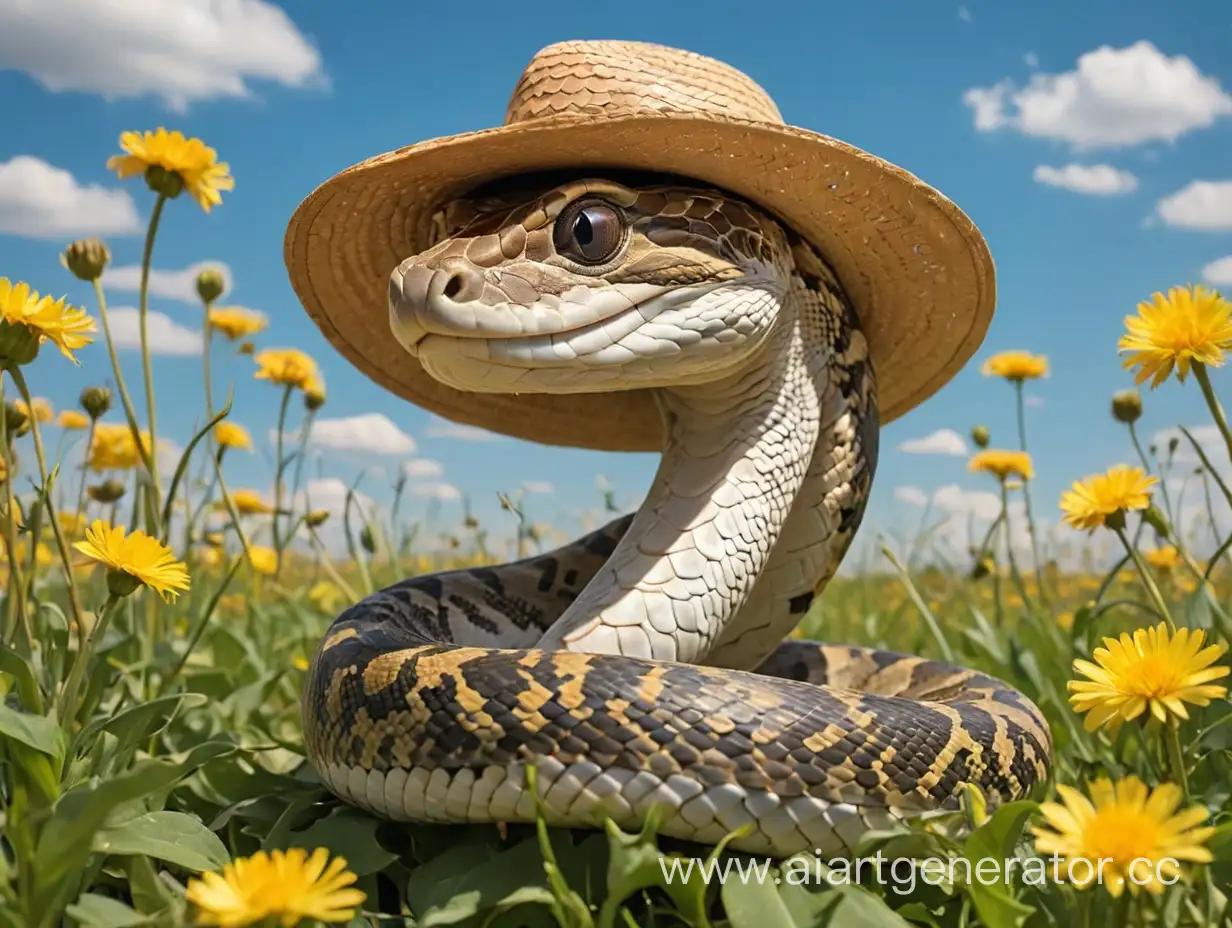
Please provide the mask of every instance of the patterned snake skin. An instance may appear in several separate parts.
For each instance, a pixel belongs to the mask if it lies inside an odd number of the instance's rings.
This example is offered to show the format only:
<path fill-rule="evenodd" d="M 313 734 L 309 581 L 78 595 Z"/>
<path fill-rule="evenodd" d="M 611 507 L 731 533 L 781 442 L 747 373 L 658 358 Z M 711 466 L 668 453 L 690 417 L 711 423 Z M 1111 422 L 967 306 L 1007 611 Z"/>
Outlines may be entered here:
<path fill-rule="evenodd" d="M 980 787 L 992 804 L 1022 796 L 1048 775 L 1052 744 L 1047 722 L 1026 696 L 987 675 L 913 656 L 785 639 L 833 575 L 862 518 L 876 463 L 879 428 L 873 371 L 864 337 L 835 277 L 813 248 L 764 214 L 719 192 L 669 179 L 532 179 L 488 188 L 440 211 L 433 248 L 402 263 L 389 282 L 392 333 L 436 380 L 477 393 L 556 392 L 614 393 L 595 403 L 618 403 L 620 389 L 653 388 L 664 416 L 665 449 L 653 484 L 640 510 L 555 551 L 508 564 L 420 576 L 395 584 L 350 607 L 336 619 L 312 659 L 302 701 L 306 751 L 329 789 L 344 800 L 389 820 L 445 822 L 528 822 L 535 817 L 524 769 L 534 764 L 551 824 L 593 828 L 605 817 L 635 828 L 653 804 L 667 807 L 662 834 L 713 844 L 742 825 L 752 827 L 733 847 L 780 857 L 807 850 L 846 855 L 863 833 L 925 810 L 956 807 L 964 783 Z"/>

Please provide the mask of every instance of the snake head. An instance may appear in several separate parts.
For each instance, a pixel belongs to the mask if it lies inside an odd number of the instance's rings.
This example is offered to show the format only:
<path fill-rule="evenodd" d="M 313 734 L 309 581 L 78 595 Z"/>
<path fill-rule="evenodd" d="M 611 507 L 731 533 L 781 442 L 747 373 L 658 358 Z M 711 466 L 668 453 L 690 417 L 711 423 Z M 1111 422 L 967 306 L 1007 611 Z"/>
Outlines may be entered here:
<path fill-rule="evenodd" d="M 426 251 L 403 261 L 390 277 L 389 310 L 392 333 L 435 379 L 455 388 L 475 392 L 593 392 L 702 383 L 730 374 L 751 357 L 778 320 L 790 280 L 790 250 L 782 227 L 760 212 L 717 191 L 661 184 L 629 186 L 606 179 L 586 178 L 548 187 L 508 189 L 499 196 L 480 195 L 448 204 L 437 216 L 438 240 Z"/>

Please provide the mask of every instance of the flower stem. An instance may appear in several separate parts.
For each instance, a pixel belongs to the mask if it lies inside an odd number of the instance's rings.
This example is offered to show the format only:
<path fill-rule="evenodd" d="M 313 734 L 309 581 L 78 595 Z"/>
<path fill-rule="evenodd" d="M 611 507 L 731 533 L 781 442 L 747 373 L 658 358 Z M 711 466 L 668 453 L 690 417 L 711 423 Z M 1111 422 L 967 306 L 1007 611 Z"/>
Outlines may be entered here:
<path fill-rule="evenodd" d="M 12 449 L 8 432 L 6 418 L 3 414 L 4 404 L 3 382 L 0 378 L 0 448 L 5 469 L 4 486 L 6 515 L 3 527 L 5 545 L 9 571 L 7 596 L 5 596 L 7 616 L 4 643 L 11 646 L 15 643 L 18 629 L 22 630 L 26 638 L 25 645 L 29 649 L 34 643 L 25 604 L 25 586 L 17 550 L 16 525 L 16 500 L 12 489 L 15 478 L 15 470 Z"/>
<path fill-rule="evenodd" d="M 1187 805 L 1190 799 L 1190 791 L 1182 747 L 1180 742 L 1179 725 L 1166 724 L 1167 733 L 1165 740 L 1172 775 L 1181 787 Z"/>
<path fill-rule="evenodd" d="M 1139 552 L 1130 541 L 1121 527 L 1114 527 L 1114 531 L 1120 539 L 1128 554 L 1133 561 L 1153 603 L 1160 616 L 1165 622 L 1170 633 L 1175 634 L 1176 626 L 1164 599 L 1158 587 L 1150 573 Z"/>
<path fill-rule="evenodd" d="M 89 452 L 92 446 L 95 433 L 96 421 L 92 416 L 87 434 L 84 453 L 81 465 L 81 472 L 75 510 L 74 531 L 74 537 L 82 520 L 84 506 L 86 482 L 87 482 Z"/>
<path fill-rule="evenodd" d="M 285 462 L 283 452 L 285 423 L 291 396 L 295 386 L 288 384 L 284 388 L 277 424 L 274 498 L 274 511 L 272 515 L 272 528 L 273 544 L 276 554 L 276 563 L 273 580 L 277 581 L 282 563 L 283 543 L 279 532 Z"/>
<path fill-rule="evenodd" d="M 93 283 L 104 334 L 117 388 L 138 454 L 149 472 L 153 473 L 153 442 L 148 452 L 141 440 L 140 430 L 133 405 L 124 379 L 110 330 L 105 296 L 100 280 L 96 279 Z M 150 507 L 146 509 L 147 519 L 147 532 L 152 535 L 161 535 L 158 524 L 158 511 L 156 507 Z"/>
<path fill-rule="evenodd" d="M 949 663 L 955 663 L 955 655 L 936 619 L 919 593 L 907 572 L 888 546 L 883 545 L 881 549 L 883 553 L 895 568 L 915 605 L 921 614 L 931 634 L 935 640 L 944 660 Z"/>
<path fill-rule="evenodd" d="M 96 644 L 102 637 L 120 599 L 121 598 L 110 592 L 83 644 L 79 648 L 57 705 L 57 715 L 66 726 L 76 714 L 78 693 L 83 678 Z"/>
<path fill-rule="evenodd" d="M 73 574 L 70 551 L 59 520 L 53 511 L 50 522 L 57 545 L 65 575 L 71 610 L 80 630 L 83 620 L 83 614 Z M 49 480 L 43 443 L 37 417 L 31 415 L 30 423 L 43 497 L 49 507 L 51 503 L 51 494 L 48 484 Z M 9 370 L 15 384 L 28 406 L 32 408 L 31 398 L 24 376 L 19 367 L 13 366 Z M 33 538 L 32 545 L 37 541 Z"/>
<path fill-rule="evenodd" d="M 1194 361 L 1192 367 L 1196 379 L 1214 419 L 1217 427 L 1226 444 L 1230 460 L 1232 460 L 1232 430 L 1229 426 L 1224 410 L 1212 387 L 1206 367 L 1202 362 Z"/>
<path fill-rule="evenodd" d="M 1049 604 L 1049 598 L 1045 588 L 1043 568 L 1040 558 L 1036 527 L 1033 514 L 1030 491 L 1030 480 L 1023 476 L 1022 487 L 1029 539 L 1031 544 L 1032 556 L 1041 603 L 1047 608 Z M 1020 450 L 1029 454 L 1029 450 L 1026 436 L 1024 384 L 1023 380 L 1015 380 L 1016 408 Z"/>
<path fill-rule="evenodd" d="M 149 465 L 153 493 L 151 502 L 156 513 L 161 509 L 162 490 L 157 460 L 156 404 L 148 339 L 148 288 L 154 243 L 166 198 L 165 194 L 159 194 L 150 217 L 143 252 L 140 283 L 139 314 L 140 339 L 150 441 L 150 458 Z M 152 528 L 161 536 L 157 524 Z"/>

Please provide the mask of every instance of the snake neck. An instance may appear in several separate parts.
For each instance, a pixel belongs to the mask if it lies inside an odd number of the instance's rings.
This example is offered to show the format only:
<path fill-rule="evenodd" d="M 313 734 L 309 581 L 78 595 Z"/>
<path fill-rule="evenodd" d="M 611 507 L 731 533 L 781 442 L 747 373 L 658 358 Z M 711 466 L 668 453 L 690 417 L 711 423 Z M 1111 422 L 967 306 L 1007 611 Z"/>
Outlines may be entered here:
<path fill-rule="evenodd" d="M 824 502 L 835 453 L 848 459 L 851 446 L 834 443 L 835 428 L 864 431 L 845 390 L 851 385 L 845 371 L 835 371 L 854 342 L 864 343 L 841 301 L 826 301 L 829 292 L 815 273 L 797 268 L 784 295 L 779 325 L 750 363 L 732 376 L 702 385 L 662 390 L 659 397 L 665 425 L 665 451 L 648 495 L 608 560 L 537 646 L 688 662 L 749 663 L 748 655 L 771 648 L 786 634 L 785 618 L 801 619 L 799 586 L 810 593 L 837 564 L 837 521 L 794 512 Z M 778 591 L 758 581 L 763 574 L 792 581 Z M 791 550 L 779 551 L 786 532 Z"/>

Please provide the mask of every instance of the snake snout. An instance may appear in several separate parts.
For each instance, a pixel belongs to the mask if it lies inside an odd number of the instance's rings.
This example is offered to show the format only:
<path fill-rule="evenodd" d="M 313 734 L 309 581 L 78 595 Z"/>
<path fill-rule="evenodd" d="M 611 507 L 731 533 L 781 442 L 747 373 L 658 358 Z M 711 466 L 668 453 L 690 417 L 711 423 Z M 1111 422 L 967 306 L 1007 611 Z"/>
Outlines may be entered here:
<path fill-rule="evenodd" d="M 463 258 L 449 257 L 434 267 L 407 263 L 391 273 L 389 288 L 389 309 L 391 330 L 402 345 L 413 353 L 419 342 L 429 333 L 452 335 L 483 334 L 475 331 L 475 313 L 470 305 L 482 295 L 485 283 L 482 271 Z"/>

